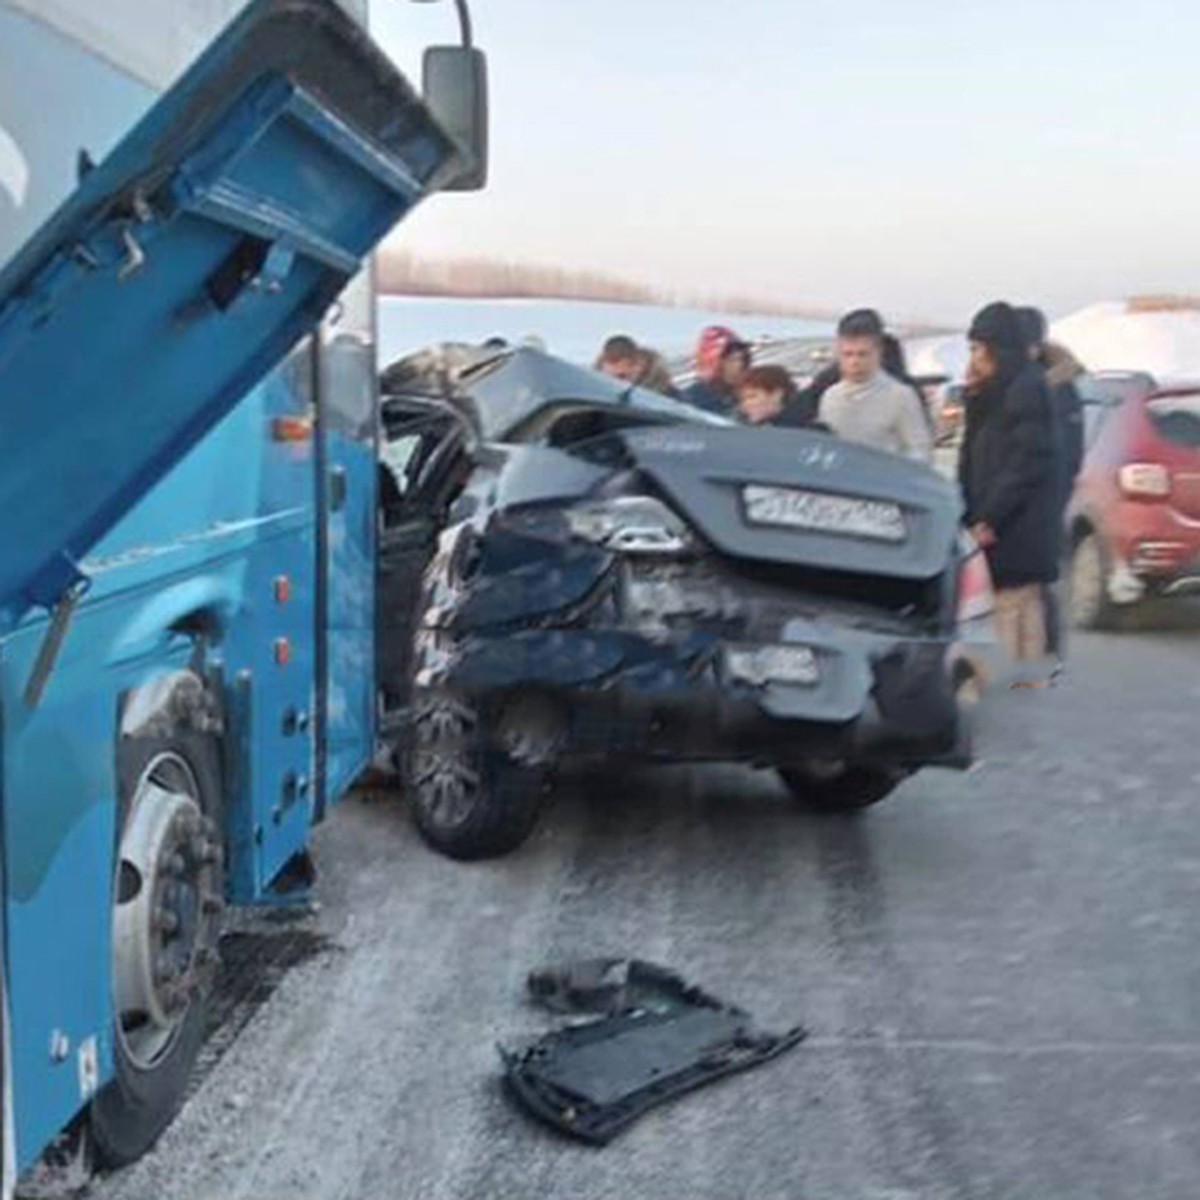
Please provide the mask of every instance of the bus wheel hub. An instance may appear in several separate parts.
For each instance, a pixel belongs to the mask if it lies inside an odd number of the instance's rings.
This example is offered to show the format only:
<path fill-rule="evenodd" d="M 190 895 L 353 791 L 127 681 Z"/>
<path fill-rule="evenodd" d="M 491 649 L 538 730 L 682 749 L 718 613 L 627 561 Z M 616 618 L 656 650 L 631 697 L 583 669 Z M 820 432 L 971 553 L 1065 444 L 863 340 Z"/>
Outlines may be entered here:
<path fill-rule="evenodd" d="M 147 1070 L 168 1050 L 193 1000 L 211 985 L 217 961 L 216 949 L 222 903 L 218 890 L 221 850 L 214 825 L 203 816 L 194 777 L 184 760 L 167 753 L 149 764 L 135 793 L 121 844 L 114 923 L 114 987 L 119 1035 L 128 1056 L 136 1066 Z"/>

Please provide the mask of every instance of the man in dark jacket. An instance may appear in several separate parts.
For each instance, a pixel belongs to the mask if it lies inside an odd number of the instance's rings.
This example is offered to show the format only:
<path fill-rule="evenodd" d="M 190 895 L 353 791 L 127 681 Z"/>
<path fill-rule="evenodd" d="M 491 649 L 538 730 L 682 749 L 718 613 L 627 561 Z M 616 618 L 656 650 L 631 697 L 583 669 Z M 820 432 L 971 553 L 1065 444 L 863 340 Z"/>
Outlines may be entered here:
<path fill-rule="evenodd" d="M 1061 529 L 1084 455 L 1084 427 L 1083 404 L 1076 382 L 1086 371 L 1066 347 L 1049 341 L 1047 321 L 1040 309 L 1029 306 L 1017 310 L 1028 345 L 1031 359 L 1045 370 L 1057 440 L 1057 468 L 1058 478 L 1056 518 Z M 1057 588 L 1051 584 L 1044 589 L 1044 600 L 1048 651 L 1061 659 L 1065 650 L 1060 600 Z"/>
<path fill-rule="evenodd" d="M 614 335 L 606 340 L 596 361 L 594 369 L 633 386 L 657 392 L 677 400 L 680 395 L 662 358 L 656 351 L 640 345 L 627 335 Z"/>
<path fill-rule="evenodd" d="M 961 451 L 959 472 L 971 533 L 986 552 L 996 590 L 996 622 L 999 638 L 1015 659 L 1035 660 L 1046 655 L 1046 642 L 1042 587 L 1058 577 L 1061 533 L 1058 518 L 1059 476 L 1055 429 L 1044 371 L 1030 360 L 1025 334 L 1015 309 L 1002 302 L 988 305 L 975 318 L 969 330 L 970 354 L 967 377 L 965 433 Z"/>
<path fill-rule="evenodd" d="M 1056 428 L 1059 454 L 1059 472 L 1058 489 L 1061 513 L 1065 513 L 1084 455 L 1084 431 L 1083 404 L 1076 381 L 1086 373 L 1085 369 L 1066 347 L 1048 340 L 1048 329 L 1045 315 L 1035 307 L 1024 307 L 1017 310 L 1028 345 L 1030 357 L 1044 369 Z"/>
<path fill-rule="evenodd" d="M 696 381 L 683 392 L 683 400 L 705 410 L 722 415 L 731 415 L 736 408 L 740 388 L 752 364 L 752 347 L 736 335 L 732 330 L 722 326 L 710 326 L 701 333 L 696 354 Z"/>

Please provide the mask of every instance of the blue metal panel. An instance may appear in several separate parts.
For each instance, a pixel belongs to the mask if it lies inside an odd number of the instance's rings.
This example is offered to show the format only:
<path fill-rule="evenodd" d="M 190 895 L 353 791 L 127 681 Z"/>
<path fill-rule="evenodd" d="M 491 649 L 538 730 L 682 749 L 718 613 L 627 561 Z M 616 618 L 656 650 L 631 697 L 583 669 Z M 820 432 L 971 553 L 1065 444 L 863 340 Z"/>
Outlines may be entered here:
<path fill-rule="evenodd" d="M 0 422 L 0 505 L 27 514 L 26 536 L 0 549 L 0 599 L 10 625 L 28 605 L 52 603 L 77 574 L 76 560 L 310 328 L 362 257 L 419 197 L 422 181 L 451 151 L 409 90 L 332 0 L 258 0 L 159 103 L 0 276 L 0 388 L 7 398 Z M 337 92 L 336 80 L 357 69 L 376 109 L 384 98 L 395 106 L 388 145 L 352 130 L 297 84 L 298 77 L 322 94 Z"/>
<path fill-rule="evenodd" d="M 375 584 L 374 536 L 377 463 L 373 444 L 335 434 L 328 439 L 329 463 L 345 477 L 346 499 L 341 511 L 327 515 L 329 538 L 327 553 L 328 606 L 325 630 L 328 660 L 326 686 L 327 735 L 324 784 L 329 802 L 336 802 L 368 763 L 374 748 L 376 690 L 374 640 Z"/>
<path fill-rule="evenodd" d="M 371 278 L 364 273 L 341 296 L 336 317 L 324 325 L 319 348 L 323 485 L 321 503 L 323 571 L 326 582 L 321 621 L 326 646 L 321 686 L 324 705 L 322 776 L 319 803 L 335 803 L 370 760 L 374 750 L 376 705 L 375 654 L 375 565 L 377 457 L 376 449 L 378 414 L 374 328 L 374 291 Z"/>
<path fill-rule="evenodd" d="M 23 708 L 19 693 L 37 648 L 37 627 L 6 642 L 0 699 L 5 715 L 5 862 L 15 1115 L 19 1164 L 27 1167 L 102 1081 L 111 1076 L 110 928 L 115 826 L 114 693 L 97 686 L 95 671 L 76 653 L 55 676 L 53 698 L 35 713 Z M 80 625 L 84 638 L 103 640 L 111 630 L 102 607 Z M 127 680 L 137 679 L 141 665 L 124 673 Z"/>
<path fill-rule="evenodd" d="M 282 805 L 287 778 L 312 777 L 316 537 L 314 445 L 272 439 L 273 419 L 311 415 L 311 365 L 301 353 L 252 393 L 249 386 L 287 351 L 386 228 L 412 203 L 450 149 L 410 92 L 352 25 L 326 0 L 260 0 L 104 164 L 0 275 L 0 448 L 0 501 L 22 520 L 21 535 L 0 548 L 0 663 L 7 958 L 20 1167 L 25 1168 L 111 1073 L 110 919 L 117 794 L 114 772 L 118 696 L 188 662 L 194 645 L 171 626 L 200 611 L 214 618 L 208 664 L 222 670 L 230 703 L 250 697 L 242 750 L 226 811 L 232 848 L 230 888 L 239 899 L 259 899 L 280 866 L 306 842 L 312 788 Z M 71 163 L 79 143 L 101 154 L 111 139 L 114 107 L 141 111 L 147 94 L 94 62 L 78 64 L 79 80 L 106 78 L 94 97 L 60 105 L 81 114 L 64 142 L 38 148 L 39 160 Z M 21 695 L 46 624 L 28 604 L 50 601 L 81 555 L 93 586 L 78 611 L 39 708 L 30 712 Z M 126 233 L 146 260 L 121 282 L 122 266 L 135 263 Z M 274 661 L 280 637 L 290 638 L 291 662 Z M 291 599 L 280 605 L 274 583 L 285 574 Z M 39 171 L 34 208 L 50 202 Z M 30 112 L 21 136 L 45 132 Z M 55 199 L 66 189 L 60 172 L 49 183 Z M 349 489 L 374 483 L 354 473 Z M 285 723 L 292 711 L 310 722 Z"/>
<path fill-rule="evenodd" d="M 279 869 L 307 843 L 315 786 L 315 766 L 313 754 L 315 649 L 311 633 L 315 616 L 315 595 L 311 565 L 316 555 L 314 529 L 309 521 L 298 531 L 283 530 L 245 564 L 245 603 L 255 618 L 232 626 L 223 656 L 228 670 L 230 724 L 238 734 L 230 835 L 230 897 L 241 904 L 262 899 Z M 293 582 L 289 601 L 281 604 L 274 595 L 274 581 L 283 574 Z M 283 662 L 276 652 L 282 638 L 290 650 Z"/>

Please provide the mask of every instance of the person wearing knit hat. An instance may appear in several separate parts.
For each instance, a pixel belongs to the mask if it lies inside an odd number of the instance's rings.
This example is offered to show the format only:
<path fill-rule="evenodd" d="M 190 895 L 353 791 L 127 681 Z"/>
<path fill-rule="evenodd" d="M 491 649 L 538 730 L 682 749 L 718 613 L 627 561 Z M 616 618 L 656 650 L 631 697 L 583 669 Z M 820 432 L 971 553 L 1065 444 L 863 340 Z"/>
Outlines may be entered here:
<path fill-rule="evenodd" d="M 722 326 L 710 326 L 703 330 L 696 350 L 696 381 L 682 394 L 685 401 L 705 410 L 723 415 L 731 414 L 736 407 L 739 390 L 752 363 L 752 348 L 732 330 Z"/>
<path fill-rule="evenodd" d="M 1055 430 L 1044 372 L 1030 358 L 1027 334 L 1014 307 L 999 301 L 982 308 L 970 325 L 966 398 L 966 425 L 959 466 L 968 526 L 976 541 L 986 552 L 996 590 L 996 626 L 1000 640 L 1015 659 L 1026 661 L 1044 660 L 1047 652 L 1042 587 L 1058 578 L 1061 540 L 1057 511 L 1058 475 Z"/>

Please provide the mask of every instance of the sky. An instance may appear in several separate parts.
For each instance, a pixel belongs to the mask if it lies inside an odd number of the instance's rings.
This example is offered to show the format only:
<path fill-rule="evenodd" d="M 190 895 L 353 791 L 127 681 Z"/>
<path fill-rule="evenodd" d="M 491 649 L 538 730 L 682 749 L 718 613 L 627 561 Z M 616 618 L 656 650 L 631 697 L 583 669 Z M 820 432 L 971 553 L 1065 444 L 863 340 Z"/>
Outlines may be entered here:
<path fill-rule="evenodd" d="M 421 256 L 484 255 L 605 271 L 673 289 L 746 293 L 825 307 L 878 306 L 893 318 L 961 322 L 989 298 L 1039 303 L 1058 316 L 1091 301 L 1148 292 L 1200 293 L 1200 3 L 1194 0 L 560 0 L 472 0 L 477 42 L 490 56 L 492 140 L 491 181 L 484 193 L 434 197 L 400 230 L 399 242 Z M 451 5 L 372 0 L 375 34 L 411 78 L 418 79 L 421 47 L 457 36 Z"/>

